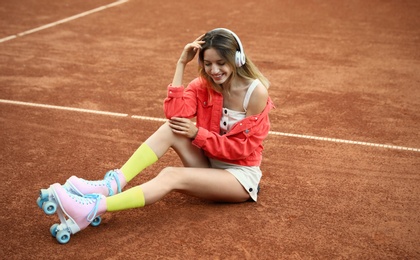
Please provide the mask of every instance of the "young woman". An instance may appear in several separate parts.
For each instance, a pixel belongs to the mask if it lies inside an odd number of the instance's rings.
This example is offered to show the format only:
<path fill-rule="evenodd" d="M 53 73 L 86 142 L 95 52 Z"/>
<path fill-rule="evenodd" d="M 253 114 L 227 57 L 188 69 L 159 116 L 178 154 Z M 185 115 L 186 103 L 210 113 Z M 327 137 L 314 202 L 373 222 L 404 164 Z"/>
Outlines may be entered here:
<path fill-rule="evenodd" d="M 245 54 L 239 38 L 230 30 L 219 28 L 208 32 L 185 46 L 176 66 L 175 74 L 172 83 L 168 86 L 167 96 L 164 102 L 164 111 L 168 120 L 142 144 L 121 168 L 107 173 L 104 180 L 89 181 L 73 176 L 68 179 L 65 185 L 53 184 L 50 188 L 52 195 L 65 213 L 72 221 L 69 225 L 72 234 L 85 228 L 98 216 L 106 212 L 142 207 L 156 202 L 172 191 L 176 191 L 204 199 L 215 201 L 237 203 L 251 200 L 256 201 L 262 174 L 260 168 L 263 148 L 262 143 L 268 134 L 270 125 L 268 114 L 273 106 L 268 94 L 269 82 Z M 156 177 L 145 183 L 122 192 L 123 187 L 145 168 L 158 160 L 170 148 L 174 149 L 182 161 L 184 167 L 166 167 Z M 199 77 L 194 79 L 185 89 L 182 85 L 185 67 L 198 54 L 199 64 Z M 196 117 L 196 125 L 190 120 Z"/>

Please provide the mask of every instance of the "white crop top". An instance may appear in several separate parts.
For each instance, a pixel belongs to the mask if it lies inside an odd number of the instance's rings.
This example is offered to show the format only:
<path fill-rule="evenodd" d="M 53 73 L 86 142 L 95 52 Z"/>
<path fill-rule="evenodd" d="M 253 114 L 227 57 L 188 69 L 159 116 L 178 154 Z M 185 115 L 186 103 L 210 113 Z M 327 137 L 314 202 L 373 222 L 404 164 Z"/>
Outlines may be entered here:
<path fill-rule="evenodd" d="M 260 82 L 257 78 L 249 86 L 243 102 L 243 107 L 245 112 L 232 110 L 227 108 L 223 108 L 222 113 L 222 117 L 220 123 L 220 134 L 224 134 L 228 133 L 234 124 L 239 121 L 245 118 L 247 109 L 251 95 L 252 94 L 254 90 Z"/>

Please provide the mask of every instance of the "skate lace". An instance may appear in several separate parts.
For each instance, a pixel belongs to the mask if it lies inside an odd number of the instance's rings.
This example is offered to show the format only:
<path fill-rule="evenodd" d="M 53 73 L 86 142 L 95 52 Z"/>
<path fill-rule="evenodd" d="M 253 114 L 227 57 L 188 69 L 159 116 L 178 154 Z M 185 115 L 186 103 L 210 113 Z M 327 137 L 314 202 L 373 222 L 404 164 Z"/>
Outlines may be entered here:
<path fill-rule="evenodd" d="M 114 191 L 113 191 L 111 183 L 112 180 L 115 180 L 117 185 L 117 193 L 121 193 L 121 186 L 120 181 L 118 176 L 118 172 L 115 170 L 109 170 L 105 175 L 104 180 L 94 181 L 90 181 L 82 179 L 84 182 L 90 185 L 95 186 L 106 186 L 108 189 L 109 196 L 110 196 L 114 195 Z"/>
<path fill-rule="evenodd" d="M 121 193 L 121 188 L 120 181 L 118 176 L 118 172 L 115 170 L 109 170 L 105 175 L 104 182 L 105 180 L 106 185 L 109 190 L 109 196 L 110 196 L 114 195 L 114 191 L 112 190 L 111 181 L 114 180 L 116 181 L 117 187 L 117 193 Z"/>
<path fill-rule="evenodd" d="M 94 202 L 95 204 L 91 211 L 89 213 L 87 217 L 87 221 L 90 222 L 91 222 L 96 218 L 98 213 L 99 203 L 101 199 L 101 196 L 98 194 L 87 194 L 89 195 L 85 195 L 84 197 L 89 200 L 92 201 L 94 200 L 96 202 Z"/>
<path fill-rule="evenodd" d="M 97 217 L 99 205 L 101 198 L 100 194 L 88 194 L 83 196 L 78 196 L 74 194 L 68 193 L 70 197 L 80 204 L 85 205 L 95 204 L 94 206 L 87 216 L 87 221 L 90 222 L 91 222 Z"/>

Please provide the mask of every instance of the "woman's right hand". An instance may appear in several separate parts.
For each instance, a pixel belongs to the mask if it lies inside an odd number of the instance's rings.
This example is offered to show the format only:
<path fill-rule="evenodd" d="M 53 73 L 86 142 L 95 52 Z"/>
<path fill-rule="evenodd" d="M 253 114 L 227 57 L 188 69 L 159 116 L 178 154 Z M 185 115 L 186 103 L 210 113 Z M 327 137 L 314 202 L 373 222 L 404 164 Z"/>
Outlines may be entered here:
<path fill-rule="evenodd" d="M 179 60 L 179 62 L 185 65 L 191 61 L 195 56 L 196 54 L 202 47 L 201 45 L 206 42 L 201 40 L 204 36 L 206 34 L 203 34 L 197 38 L 194 42 L 190 43 L 189 43 L 184 47 L 183 51 Z"/>

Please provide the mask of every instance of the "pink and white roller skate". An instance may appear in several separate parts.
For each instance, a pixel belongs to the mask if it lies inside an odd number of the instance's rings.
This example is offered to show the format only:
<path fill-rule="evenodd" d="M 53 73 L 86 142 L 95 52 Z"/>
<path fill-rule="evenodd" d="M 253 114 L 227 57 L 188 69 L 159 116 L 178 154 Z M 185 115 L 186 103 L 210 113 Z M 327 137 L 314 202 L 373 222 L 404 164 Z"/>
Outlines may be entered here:
<path fill-rule="evenodd" d="M 101 194 L 105 196 L 111 196 L 121 192 L 122 188 L 124 188 L 127 183 L 123 174 L 119 169 L 108 171 L 105 175 L 104 180 L 90 181 L 75 176 L 71 176 L 67 181 L 65 185 L 64 184 L 65 188 L 74 193 L 81 196 L 94 193 Z"/>
<path fill-rule="evenodd" d="M 74 234 L 85 228 L 89 225 L 98 226 L 101 221 L 100 215 L 106 212 L 106 205 L 105 196 L 101 194 L 91 194 L 80 196 L 70 192 L 61 185 L 57 183 L 52 185 L 47 189 L 41 190 L 41 194 L 38 200 L 38 205 L 43 208 L 44 212 L 48 215 L 52 215 L 56 212 L 59 217 L 61 223 L 52 225 L 50 229 L 52 236 L 56 238 L 59 243 L 63 244 L 67 243 L 70 239 L 71 234 Z"/>

